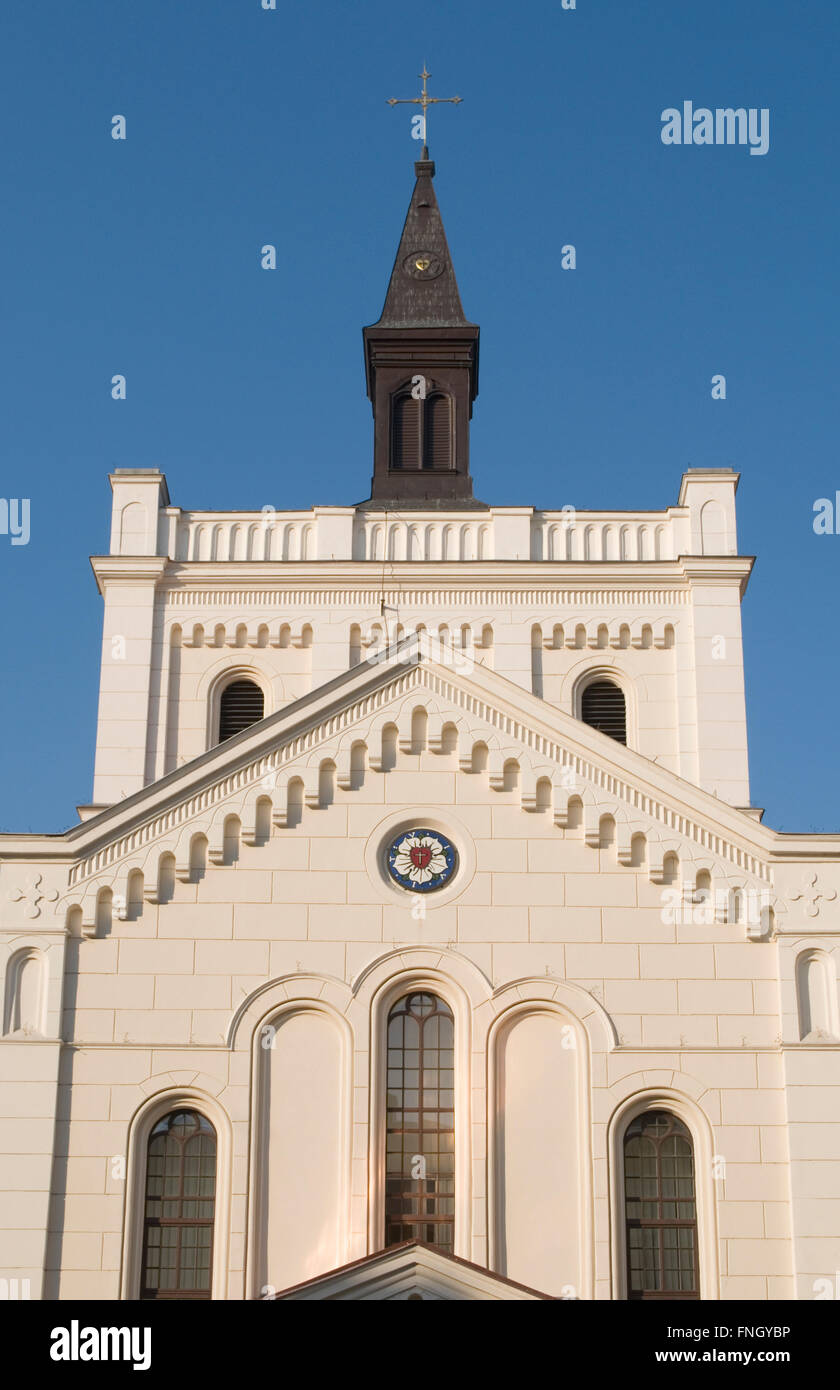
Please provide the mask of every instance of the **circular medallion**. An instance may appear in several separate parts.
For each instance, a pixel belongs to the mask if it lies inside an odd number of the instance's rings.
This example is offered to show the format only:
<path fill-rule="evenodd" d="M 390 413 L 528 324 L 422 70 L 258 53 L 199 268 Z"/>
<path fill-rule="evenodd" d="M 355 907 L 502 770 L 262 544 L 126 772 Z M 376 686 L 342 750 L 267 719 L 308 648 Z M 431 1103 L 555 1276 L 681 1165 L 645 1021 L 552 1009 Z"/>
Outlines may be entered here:
<path fill-rule="evenodd" d="M 418 250 L 411 253 L 403 262 L 403 268 L 409 276 L 416 279 L 429 280 L 435 278 L 443 272 L 443 261 L 431 251 Z"/>
<path fill-rule="evenodd" d="M 387 851 L 387 867 L 392 878 L 400 887 L 413 892 L 431 892 L 443 887 L 453 877 L 457 864 L 457 851 L 449 839 L 439 832 L 426 829 L 412 829 L 400 833 L 390 844 Z"/>

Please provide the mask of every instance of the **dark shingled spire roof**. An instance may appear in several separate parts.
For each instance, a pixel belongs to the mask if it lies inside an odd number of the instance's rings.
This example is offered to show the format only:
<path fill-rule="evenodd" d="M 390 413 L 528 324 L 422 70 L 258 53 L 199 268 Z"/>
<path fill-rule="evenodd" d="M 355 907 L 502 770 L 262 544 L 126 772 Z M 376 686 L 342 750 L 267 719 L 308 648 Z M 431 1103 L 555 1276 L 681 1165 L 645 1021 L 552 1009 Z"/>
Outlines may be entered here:
<path fill-rule="evenodd" d="M 451 258 L 432 182 L 435 172 L 435 163 L 427 157 L 415 162 L 416 182 L 406 218 L 382 314 L 376 326 L 401 328 L 426 327 L 458 327 L 471 324 L 464 315 Z M 415 277 L 405 269 L 421 252 L 443 267 L 439 273 L 430 278 Z"/>

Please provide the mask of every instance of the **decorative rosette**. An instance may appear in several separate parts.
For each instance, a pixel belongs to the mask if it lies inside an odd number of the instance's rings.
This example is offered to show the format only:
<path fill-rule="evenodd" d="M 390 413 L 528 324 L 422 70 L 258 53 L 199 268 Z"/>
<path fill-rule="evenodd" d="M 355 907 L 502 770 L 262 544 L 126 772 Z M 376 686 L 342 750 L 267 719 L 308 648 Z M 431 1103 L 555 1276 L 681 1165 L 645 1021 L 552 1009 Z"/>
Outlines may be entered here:
<path fill-rule="evenodd" d="M 423 829 L 412 829 L 397 836 L 389 847 L 387 855 L 388 870 L 393 880 L 402 887 L 412 892 L 429 892 L 443 887 L 449 880 L 454 872 L 457 861 L 457 853 L 451 842 L 439 832 Z"/>

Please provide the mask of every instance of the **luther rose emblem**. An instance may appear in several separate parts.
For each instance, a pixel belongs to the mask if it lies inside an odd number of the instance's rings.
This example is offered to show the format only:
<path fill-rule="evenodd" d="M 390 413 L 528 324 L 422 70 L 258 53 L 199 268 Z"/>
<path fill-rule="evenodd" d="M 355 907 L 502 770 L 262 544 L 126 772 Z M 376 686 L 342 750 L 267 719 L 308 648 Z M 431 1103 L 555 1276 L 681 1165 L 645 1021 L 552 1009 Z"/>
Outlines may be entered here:
<path fill-rule="evenodd" d="M 417 892 L 430 892 L 442 887 L 449 881 L 456 867 L 457 855 L 454 846 L 443 834 L 426 829 L 415 829 L 399 834 L 390 845 L 387 855 L 388 869 L 393 880 L 407 890 Z"/>

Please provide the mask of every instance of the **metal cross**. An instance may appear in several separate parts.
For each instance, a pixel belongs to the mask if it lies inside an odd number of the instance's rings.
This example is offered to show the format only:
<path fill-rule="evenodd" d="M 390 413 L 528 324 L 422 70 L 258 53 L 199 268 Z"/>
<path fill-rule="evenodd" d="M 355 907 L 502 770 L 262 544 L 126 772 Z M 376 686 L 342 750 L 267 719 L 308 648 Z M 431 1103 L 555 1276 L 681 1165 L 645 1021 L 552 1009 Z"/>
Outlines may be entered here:
<path fill-rule="evenodd" d="M 419 75 L 422 79 L 423 85 L 421 96 L 417 98 L 403 99 L 390 98 L 386 103 L 392 106 L 398 104 L 420 104 L 423 110 L 423 159 L 428 159 L 427 128 L 426 122 L 427 114 L 427 107 L 432 104 L 443 103 L 459 104 L 463 99 L 459 96 L 451 98 L 440 98 L 430 97 L 427 92 L 427 80 L 432 74 L 426 70 L 425 62 L 423 72 Z"/>

